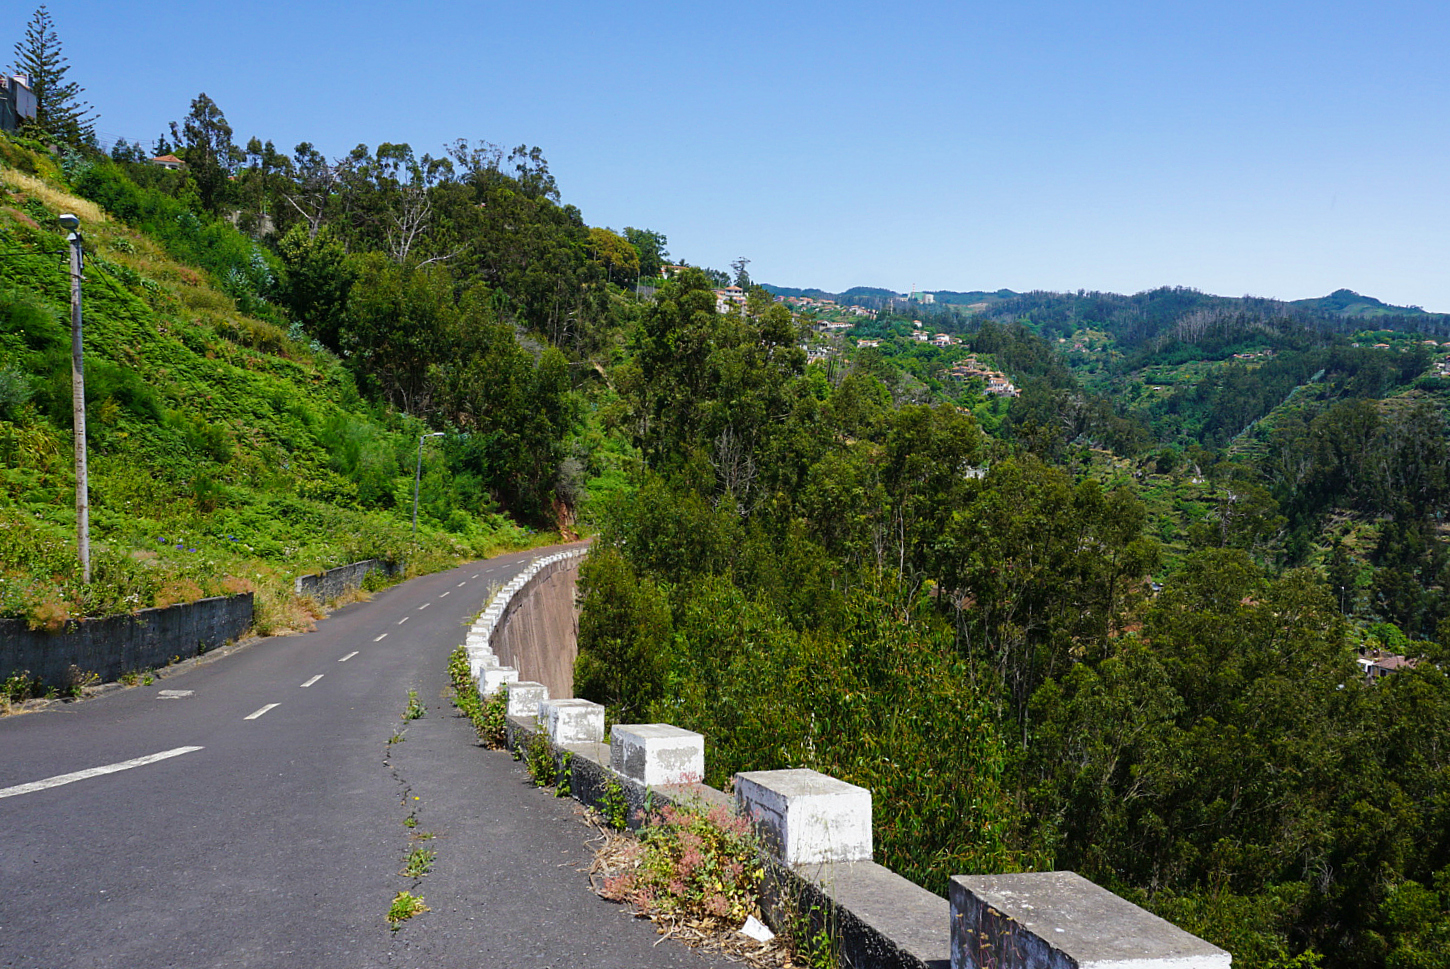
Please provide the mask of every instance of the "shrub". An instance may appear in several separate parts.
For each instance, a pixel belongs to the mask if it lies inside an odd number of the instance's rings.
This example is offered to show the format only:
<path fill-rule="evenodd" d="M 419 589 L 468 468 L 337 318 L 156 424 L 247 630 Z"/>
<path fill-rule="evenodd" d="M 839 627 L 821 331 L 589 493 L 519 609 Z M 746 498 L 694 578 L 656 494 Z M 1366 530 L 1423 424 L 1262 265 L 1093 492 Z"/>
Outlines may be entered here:
<path fill-rule="evenodd" d="M 719 805 L 707 810 L 667 806 L 647 821 L 631 859 L 633 867 L 605 879 L 603 896 L 634 905 L 641 914 L 667 921 L 703 921 L 723 930 L 734 930 L 749 916 L 759 916 L 759 901 L 764 872 L 759 859 L 759 844 L 748 821 Z"/>
<path fill-rule="evenodd" d="M 554 757 L 552 746 L 543 733 L 536 733 L 525 750 L 525 765 L 536 786 L 546 787 L 554 784 L 558 774 L 558 765 Z"/>

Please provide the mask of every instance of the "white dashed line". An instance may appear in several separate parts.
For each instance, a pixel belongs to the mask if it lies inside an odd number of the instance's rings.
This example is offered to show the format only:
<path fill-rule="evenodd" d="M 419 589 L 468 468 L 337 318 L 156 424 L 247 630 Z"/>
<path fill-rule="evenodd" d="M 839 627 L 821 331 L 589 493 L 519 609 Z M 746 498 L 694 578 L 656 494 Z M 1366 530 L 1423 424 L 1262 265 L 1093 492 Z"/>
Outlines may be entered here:
<path fill-rule="evenodd" d="M 374 638 L 373 642 L 378 642 L 387 637 L 388 633 L 384 633 Z"/>
<path fill-rule="evenodd" d="M 338 662 L 345 662 L 359 654 L 358 653 L 357 650 L 346 655 L 338 660 Z"/>
<path fill-rule="evenodd" d="M 426 602 L 418 607 L 419 612 L 420 611 L 429 607 L 431 603 Z"/>
<path fill-rule="evenodd" d="M 199 746 L 185 746 L 113 764 L 56 776 L 38 781 L 0 789 L 0 798 L 36 792 L 90 778 L 134 768 L 203 749 Z"/>
<path fill-rule="evenodd" d="M 399 620 L 397 624 L 400 625 L 408 621 L 410 617 L 406 617 L 406 616 Z"/>
<path fill-rule="evenodd" d="M 277 703 L 273 703 L 264 706 L 244 718 L 244 720 L 254 720 L 262 716 L 271 710 L 281 705 Z"/>
<path fill-rule="evenodd" d="M 160 690 L 158 694 L 158 699 L 167 700 L 172 700 L 182 698 L 193 694 L 193 690 Z"/>
<path fill-rule="evenodd" d="M 301 688 L 307 688 L 314 684 L 323 678 L 323 674 L 318 674 L 301 684 L 300 683 Z"/>
<path fill-rule="evenodd" d="M 474 579 L 480 578 L 478 574 L 475 574 L 471 577 Z"/>
<path fill-rule="evenodd" d="M 460 588 L 466 585 L 467 584 L 467 580 L 460 582 L 457 587 Z"/>
<path fill-rule="evenodd" d="M 443 592 L 440 596 L 440 598 L 445 597 L 451 594 L 451 590 Z"/>

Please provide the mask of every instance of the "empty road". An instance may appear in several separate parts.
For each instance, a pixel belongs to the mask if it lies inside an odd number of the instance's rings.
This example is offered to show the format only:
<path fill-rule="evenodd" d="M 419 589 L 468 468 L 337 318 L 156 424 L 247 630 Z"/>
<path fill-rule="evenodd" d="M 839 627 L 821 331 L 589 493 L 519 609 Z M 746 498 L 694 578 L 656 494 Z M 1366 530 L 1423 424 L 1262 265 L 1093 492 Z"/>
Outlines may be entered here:
<path fill-rule="evenodd" d="M 308 634 L 267 639 L 144 685 L 0 722 L 0 967 L 156 969 L 163 967 L 612 967 L 700 967 L 726 964 L 670 943 L 657 945 L 654 929 L 588 891 L 586 829 L 574 816 L 573 803 L 538 792 L 508 754 L 481 750 L 446 698 L 446 661 L 491 586 L 503 584 L 541 551 L 500 557 L 414 580 L 339 610 Z M 384 918 L 397 891 L 419 894 L 430 909 L 392 931 Z M 401 873 L 413 847 L 436 851 L 431 874 L 414 878 Z M 428 711 L 420 720 L 402 719 L 412 689 Z"/>

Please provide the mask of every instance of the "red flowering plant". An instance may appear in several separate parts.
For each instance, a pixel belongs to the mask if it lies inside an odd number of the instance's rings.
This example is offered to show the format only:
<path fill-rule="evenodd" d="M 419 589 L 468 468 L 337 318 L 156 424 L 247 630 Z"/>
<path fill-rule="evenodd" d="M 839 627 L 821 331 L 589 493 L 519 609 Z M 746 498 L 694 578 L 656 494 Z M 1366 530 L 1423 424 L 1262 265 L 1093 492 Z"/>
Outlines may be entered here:
<path fill-rule="evenodd" d="M 720 928 L 736 929 L 751 915 L 759 916 L 759 893 L 765 875 L 759 859 L 759 843 L 748 820 L 719 805 L 708 809 L 668 805 L 653 815 L 639 831 L 639 840 L 616 858 L 600 892 L 604 897 L 633 904 L 641 915 L 664 921 L 699 921 L 716 924 Z"/>

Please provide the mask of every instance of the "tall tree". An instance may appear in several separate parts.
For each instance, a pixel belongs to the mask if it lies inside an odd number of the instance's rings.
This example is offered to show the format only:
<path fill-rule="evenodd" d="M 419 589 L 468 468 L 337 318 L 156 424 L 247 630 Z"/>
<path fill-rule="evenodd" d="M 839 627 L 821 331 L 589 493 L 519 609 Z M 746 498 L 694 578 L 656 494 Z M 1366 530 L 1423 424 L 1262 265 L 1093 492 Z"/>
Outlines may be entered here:
<path fill-rule="evenodd" d="M 37 103 L 36 127 L 49 135 L 60 138 L 74 145 L 93 142 L 95 117 L 90 105 L 79 98 L 84 91 L 76 82 L 65 80 L 70 67 L 46 6 L 42 4 L 38 7 L 27 25 L 24 38 L 14 45 L 15 63 L 13 72 L 28 75 Z"/>
<path fill-rule="evenodd" d="M 174 122 L 170 125 L 173 141 L 184 146 L 187 169 L 194 180 L 203 206 L 212 213 L 218 212 L 229 184 L 230 177 L 245 156 L 233 143 L 233 131 L 219 106 L 203 92 L 192 101 L 190 112 L 180 127 Z"/>

